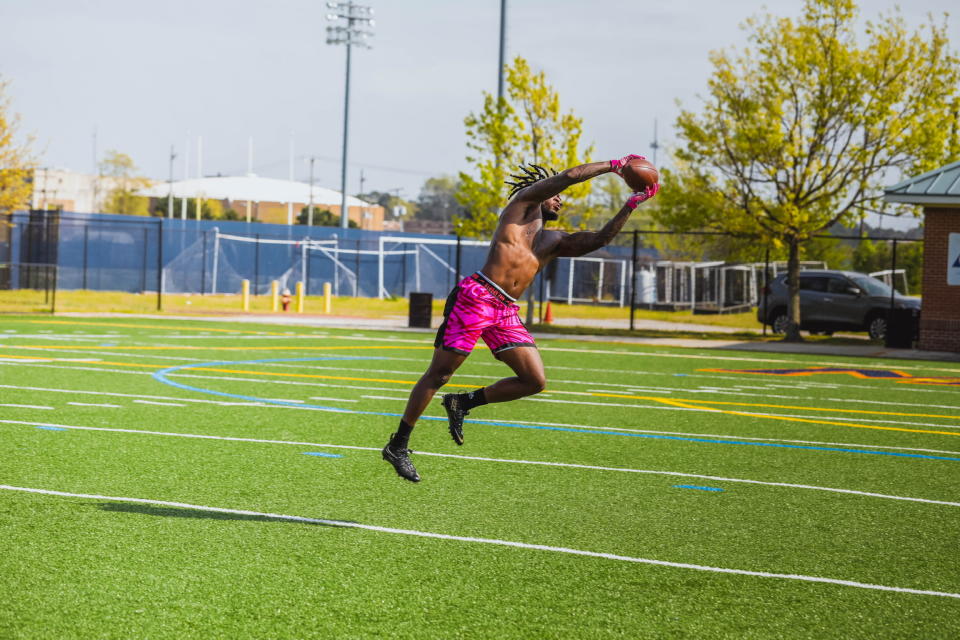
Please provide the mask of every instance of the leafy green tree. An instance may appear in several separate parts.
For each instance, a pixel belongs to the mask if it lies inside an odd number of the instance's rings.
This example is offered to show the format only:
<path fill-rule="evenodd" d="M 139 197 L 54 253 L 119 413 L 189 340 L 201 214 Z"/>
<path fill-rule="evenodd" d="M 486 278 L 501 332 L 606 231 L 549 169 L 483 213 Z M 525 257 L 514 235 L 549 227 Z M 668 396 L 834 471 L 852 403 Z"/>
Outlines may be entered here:
<path fill-rule="evenodd" d="M 791 327 L 786 339 L 800 340 L 798 274 L 801 249 L 811 236 L 839 222 L 850 227 L 870 209 L 884 209 L 881 186 L 895 173 L 915 174 L 960 157 L 958 126 L 960 66 L 947 41 L 946 24 L 929 23 L 924 29 L 909 33 L 896 12 L 867 24 L 865 44 L 858 45 L 854 0 L 805 0 L 800 19 L 780 18 L 769 15 L 747 21 L 751 46 L 739 53 L 713 52 L 713 70 L 702 114 L 684 110 L 676 121 L 681 144 L 676 153 L 676 171 L 666 173 L 658 210 L 661 223 L 677 228 L 710 228 L 754 238 L 786 249 L 789 266 Z"/>
<path fill-rule="evenodd" d="M 892 241 L 873 241 L 864 237 L 854 250 L 852 256 L 852 270 L 868 273 L 889 270 L 892 264 Z M 907 288 L 907 293 L 918 296 L 921 290 L 923 262 L 923 242 L 915 242 L 903 241 L 897 243 L 896 269 L 905 269 Z M 903 287 L 901 278 L 896 278 L 893 285 L 902 292 Z"/>
<path fill-rule="evenodd" d="M 463 206 L 458 202 L 457 195 L 461 185 L 455 177 L 443 175 L 429 178 L 424 182 L 416 202 L 416 210 L 415 217 L 421 220 L 444 221 L 452 221 L 455 216 L 462 217 L 466 212 Z"/>
<path fill-rule="evenodd" d="M 405 219 L 411 217 L 415 217 L 417 212 L 417 203 L 412 201 L 406 200 L 399 196 L 399 189 L 389 191 L 378 191 L 374 190 L 364 194 L 358 194 L 356 197 L 367 202 L 376 204 L 383 207 L 386 215 L 392 217 L 395 208 L 399 207 L 404 212 Z"/>
<path fill-rule="evenodd" d="M 36 163 L 29 149 L 33 139 L 29 137 L 24 141 L 18 141 L 19 116 L 11 111 L 11 101 L 5 95 L 8 83 L 0 78 L 0 212 L 9 212 L 29 205 L 32 189 L 30 178 Z"/>
<path fill-rule="evenodd" d="M 316 205 L 313 208 L 313 226 L 335 227 L 340 225 L 340 217 L 327 209 L 319 209 Z M 310 206 L 304 206 L 297 218 L 296 224 L 304 225 L 308 225 L 309 210 Z M 348 222 L 349 228 L 358 228 L 359 226 L 356 222 L 351 219 Z"/>
<path fill-rule="evenodd" d="M 147 178 L 136 175 L 138 170 L 131 157 L 115 150 L 109 150 L 99 165 L 100 175 L 110 179 L 111 187 L 100 209 L 105 213 L 109 213 L 133 215 L 149 215 L 149 199 L 136 193 L 140 190 L 149 186 L 150 182 Z"/>
<path fill-rule="evenodd" d="M 244 219 L 233 208 L 224 210 L 221 200 L 203 198 L 189 198 L 187 202 L 186 219 L 191 220 L 197 220 L 197 207 L 200 206 L 200 219 L 209 220 L 239 220 Z M 150 215 L 157 217 L 166 217 L 168 212 L 168 196 L 155 199 Z M 175 197 L 173 209 L 175 218 L 179 219 L 181 215 L 181 198 Z"/>
<path fill-rule="evenodd" d="M 832 234 L 827 233 L 811 239 L 804 244 L 804 256 L 807 261 L 820 261 L 826 264 L 827 268 L 834 269 L 850 269 L 852 265 L 852 248 L 840 239 L 832 237 L 824 237 Z"/>
<path fill-rule="evenodd" d="M 458 215 L 455 222 L 466 236 L 489 236 L 496 227 L 500 210 L 505 204 L 508 190 L 503 183 L 521 162 L 534 163 L 557 171 L 590 161 L 593 150 L 592 144 L 581 151 L 582 121 L 571 112 L 561 113 L 559 93 L 548 84 L 544 71 L 534 72 L 524 58 L 518 56 L 506 68 L 506 95 L 500 100 L 484 91 L 482 110 L 477 114 L 471 113 L 465 118 L 468 152 L 467 161 L 472 167 L 472 173 L 461 172 L 459 176 L 461 187 L 456 197 L 466 210 L 466 215 Z M 580 223 L 585 224 L 595 211 L 586 205 L 591 186 L 590 181 L 568 188 L 564 195 L 567 208 L 583 207 L 579 212 Z M 561 215 L 560 225 L 569 224 L 569 219 Z"/>

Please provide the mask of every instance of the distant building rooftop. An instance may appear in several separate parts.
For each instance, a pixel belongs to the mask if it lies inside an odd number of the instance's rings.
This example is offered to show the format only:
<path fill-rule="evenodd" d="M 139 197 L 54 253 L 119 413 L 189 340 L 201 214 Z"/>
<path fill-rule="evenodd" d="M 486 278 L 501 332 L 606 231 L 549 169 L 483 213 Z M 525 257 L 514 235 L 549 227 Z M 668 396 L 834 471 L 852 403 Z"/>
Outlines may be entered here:
<path fill-rule="evenodd" d="M 306 204 L 311 201 L 311 188 L 309 184 L 300 182 L 262 177 L 254 175 L 240 176 L 210 177 L 182 180 L 171 183 L 157 183 L 152 187 L 142 190 L 140 194 L 152 197 L 166 197 L 172 189 L 174 198 L 194 198 L 201 197 L 209 199 L 239 201 L 285 203 L 289 202 Z M 341 192 L 317 186 L 312 187 L 312 203 L 319 205 L 341 205 Z M 368 207 L 374 205 L 348 195 L 347 202 L 348 207 Z"/>

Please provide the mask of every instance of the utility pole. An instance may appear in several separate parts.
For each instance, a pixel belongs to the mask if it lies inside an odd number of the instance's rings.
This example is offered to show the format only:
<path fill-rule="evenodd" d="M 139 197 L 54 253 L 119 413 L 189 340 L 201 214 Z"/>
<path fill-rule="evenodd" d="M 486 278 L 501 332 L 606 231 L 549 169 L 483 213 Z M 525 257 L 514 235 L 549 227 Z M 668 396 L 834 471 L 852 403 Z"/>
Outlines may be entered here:
<path fill-rule="evenodd" d="M 366 205 L 366 201 L 364 199 L 364 203 L 361 207 L 361 214 L 359 224 L 359 228 L 364 228 L 364 220 L 368 214 L 368 209 Z M 365 178 L 363 169 L 361 168 L 360 172 L 359 189 L 359 195 L 363 197 L 364 191 Z M 360 255 L 358 252 L 357 257 L 358 272 L 359 270 L 359 263 Z"/>
<path fill-rule="evenodd" d="M 502 117 L 501 108 L 504 98 L 504 74 L 506 42 L 506 0 L 501 0 L 500 5 L 499 51 L 498 64 L 498 75 L 497 108 L 498 116 Z M 501 165 L 501 154 L 495 151 L 495 156 L 496 167 L 499 172 Z"/>
<path fill-rule="evenodd" d="M 186 137 L 185 146 L 186 152 L 184 158 L 184 182 L 190 179 L 189 167 L 190 147 L 190 134 L 188 130 Z M 188 199 L 186 195 L 181 196 L 181 220 L 186 220 L 188 212 Z"/>
<path fill-rule="evenodd" d="M 504 92 L 504 77 L 505 55 L 506 27 L 506 20 L 507 0 L 501 0 L 500 5 L 500 19 L 499 42 L 498 88 L 498 103 L 503 98 Z"/>
<path fill-rule="evenodd" d="M 170 148 L 169 165 L 169 191 L 168 198 L 167 217 L 173 219 L 173 173 L 174 161 L 176 157 L 174 146 L 172 144 Z"/>
<path fill-rule="evenodd" d="M 247 177 L 251 177 L 255 174 L 253 172 L 254 152 L 254 141 L 253 136 L 249 136 L 248 141 L 248 166 Z M 248 196 L 246 204 L 246 222 L 251 224 L 252 216 L 252 204 Z M 259 249 L 259 244 L 257 246 Z"/>
<path fill-rule="evenodd" d="M 342 198 L 340 227 L 348 229 L 347 181 L 348 132 L 351 56 L 351 50 L 354 45 L 366 48 L 372 48 L 365 40 L 374 34 L 360 27 L 374 27 L 373 9 L 367 6 L 357 5 L 351 0 L 345 2 L 327 2 L 327 7 L 337 12 L 326 15 L 330 21 L 344 20 L 346 24 L 331 25 L 327 27 L 327 44 L 346 44 L 346 63 L 344 105 L 344 119 L 341 176 L 341 188 Z"/>
<path fill-rule="evenodd" d="M 294 136 L 293 131 L 291 131 L 289 141 L 289 181 L 292 187 L 294 180 Z M 287 203 L 287 225 L 293 225 L 293 202 L 291 201 Z"/>
<path fill-rule="evenodd" d="M 100 170 L 98 156 L 97 141 L 97 127 L 94 126 L 92 138 L 93 164 L 93 182 L 91 212 L 99 212 L 98 202 L 98 198 Z"/>
<path fill-rule="evenodd" d="M 657 120 L 655 117 L 654 124 L 654 139 L 650 145 L 653 150 L 654 156 L 653 164 L 656 166 L 657 164 L 657 151 L 660 147 L 658 141 L 657 124 Z"/>
<path fill-rule="evenodd" d="M 309 156 L 310 171 L 309 186 L 309 199 L 307 221 L 307 226 L 313 226 L 313 213 L 314 209 L 313 205 L 314 183 L 314 170 L 315 156 Z"/>

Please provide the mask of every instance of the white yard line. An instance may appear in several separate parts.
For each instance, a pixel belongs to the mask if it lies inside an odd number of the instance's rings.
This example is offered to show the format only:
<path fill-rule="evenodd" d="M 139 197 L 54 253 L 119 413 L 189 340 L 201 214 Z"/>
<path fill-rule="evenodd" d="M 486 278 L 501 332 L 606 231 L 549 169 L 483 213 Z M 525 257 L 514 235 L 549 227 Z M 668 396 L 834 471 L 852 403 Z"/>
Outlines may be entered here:
<path fill-rule="evenodd" d="M 960 593 L 908 588 L 860 582 L 851 580 L 796 574 L 787 574 L 675 562 L 592 551 L 491 538 L 474 537 L 372 525 L 353 522 L 311 518 L 300 516 L 217 507 L 170 501 L 143 498 L 74 493 L 43 489 L 0 485 L 0 489 L 50 496 L 138 503 L 211 512 L 263 517 L 304 523 L 358 529 L 372 532 L 411 536 L 463 543 L 494 545 L 532 551 L 541 551 L 672 568 L 755 577 L 809 582 L 880 591 L 960 599 Z"/>
<path fill-rule="evenodd" d="M 71 402 L 67 402 L 66 405 L 80 406 L 91 407 L 114 408 L 123 408 L 119 405 L 100 403 L 93 403 Z"/>
<path fill-rule="evenodd" d="M 373 391 L 398 391 L 397 387 L 376 387 L 372 386 L 262 379 L 253 379 L 230 376 L 212 376 L 177 372 L 169 376 L 173 377 L 275 384 Z M 540 402 L 589 406 L 619 407 L 625 408 L 664 411 L 685 412 L 718 412 L 722 409 L 707 407 L 688 408 L 651 404 L 621 403 L 609 401 L 563 400 L 550 397 L 529 397 L 521 400 L 528 402 Z M 843 416 L 825 416 L 820 412 L 809 414 L 787 414 L 750 412 L 756 415 L 777 418 L 815 418 L 855 422 L 954 429 L 960 428 L 954 424 L 944 424 Z M 119 394 L 104 394 L 199 403 L 216 404 L 226 406 L 258 406 L 255 402 L 235 402 L 139 395 Z M 74 370 L 87 370 L 135 375 L 153 375 L 149 372 L 78 367 L 60 367 L 56 365 L 28 363 L 17 363 L 21 366 L 34 366 Z M 580 391 L 550 391 L 555 394 L 584 395 Z M 0 384 L 0 388 L 31 388 Z M 298 408 L 279 405 L 265 405 L 283 408 Z M 803 398 L 784 397 L 788 399 L 802 400 Z M 49 391 L 62 391 L 57 389 L 45 389 Z M 301 409 L 313 410 L 308 406 Z M 955 407 L 939 407 L 950 409 Z"/>
<path fill-rule="evenodd" d="M 133 400 L 134 403 L 148 405 L 165 406 L 182 407 L 187 406 L 181 403 L 166 402 L 162 402 L 143 400 Z"/>
<path fill-rule="evenodd" d="M 4 385 L 0 384 L 0 388 L 55 393 L 131 398 L 148 399 L 167 401 L 208 404 L 227 406 L 249 406 L 253 403 L 245 402 L 217 401 L 205 399 L 180 398 L 164 396 L 141 394 L 130 394 L 115 392 L 111 392 L 84 390 L 11 385 Z M 149 372 L 118 371 L 123 373 L 145 374 L 149 376 Z M 260 406 L 267 406 L 260 403 L 254 403 Z"/>
<path fill-rule="evenodd" d="M 821 402 L 825 401 L 842 402 L 850 404 L 895 406 L 944 409 L 960 411 L 960 406 L 922 403 L 901 403 L 878 400 L 870 400 L 850 398 L 825 398 L 819 397 L 764 394 L 763 398 L 782 400 Z M 178 373 L 170 374 L 174 376 L 212 380 L 228 380 L 242 382 L 269 382 L 275 384 L 283 384 L 383 391 L 395 391 L 397 388 L 363 386 L 282 380 L 257 380 L 245 378 Z M 150 375 L 149 372 L 101 368 L 79 367 L 61 367 L 34 361 L 25 362 L 18 360 L 7 362 L 0 359 L 0 365 L 7 364 L 25 366 L 40 366 L 49 368 L 82 370 L 143 375 Z M 380 370 L 342 367 L 316 367 L 314 368 L 342 371 L 388 373 Z M 687 393 L 704 393 L 698 390 L 680 387 L 662 387 L 662 393 L 677 391 Z M 555 384 L 579 384 L 588 385 L 597 383 L 572 380 L 554 380 Z M 717 389 L 708 392 L 735 395 L 745 395 L 752 396 L 757 394 L 746 394 L 736 391 L 724 391 Z M 583 395 L 578 391 L 564 391 L 551 389 L 550 393 L 574 395 Z M 462 375 L 458 378 L 478 378 L 487 379 L 489 376 L 469 375 Z M 612 384 L 608 386 L 624 386 L 625 392 L 629 391 L 630 385 Z M 413 374 L 408 371 L 399 371 L 394 373 Z M 926 390 L 910 388 L 910 392 Z M 610 406 L 638 406 L 636 405 L 614 405 Z M 648 394 L 657 391 L 643 391 Z M 661 410 L 667 407 L 653 407 Z M 924 426 L 941 426 L 939 425 L 920 425 Z"/>
<path fill-rule="evenodd" d="M 496 458 L 428 452 L 417 450 L 416 455 L 474 461 L 588 470 L 702 479 L 720 482 L 742 483 L 756 485 L 811 490 L 892 500 L 922 503 L 954 507 L 960 507 L 960 502 L 956 502 L 900 496 L 855 490 L 820 486 L 757 480 L 658 470 L 651 470 L 555 462 Z M 96 427 L 0 419 L 0 423 L 59 428 L 69 430 L 93 431 L 238 442 L 318 447 L 323 448 L 348 449 L 379 452 L 381 448 L 348 445 L 234 437 L 118 428 Z"/>
<path fill-rule="evenodd" d="M 565 352 L 582 354 L 587 353 L 603 355 L 616 355 L 634 357 L 698 359 L 710 361 L 735 361 L 788 364 L 797 362 L 788 358 L 772 359 L 774 358 L 743 357 L 719 355 L 714 351 L 703 354 L 688 354 L 661 352 L 652 352 L 621 350 L 607 350 L 583 348 L 565 348 L 541 346 L 540 350 L 546 352 Z M 952 368 L 918 365 L 911 365 L 901 362 L 895 363 L 876 361 L 869 368 L 933 371 L 945 372 L 953 376 L 960 376 L 960 368 Z M 804 362 L 797 365 L 803 367 L 831 367 L 856 369 L 865 368 L 862 362 L 827 362 Z"/>
<path fill-rule="evenodd" d="M 54 407 L 38 405 L 24 404 L 2 403 L 0 407 L 21 408 L 29 409 L 46 410 L 55 410 Z"/>
<path fill-rule="evenodd" d="M 941 450 L 935 449 L 868 444 L 790 439 L 751 437 L 736 435 L 710 434 L 621 427 L 605 427 L 579 424 L 547 422 L 516 420 L 510 420 L 511 423 L 572 428 L 589 430 L 618 431 L 633 433 L 680 436 L 698 438 L 712 438 L 751 442 L 770 442 L 812 445 L 823 445 L 841 447 L 850 447 L 872 449 L 886 449 L 900 451 L 907 451 L 944 454 L 955 456 L 960 456 L 960 451 Z M 499 421 L 495 419 L 485 420 L 481 419 L 476 422 L 482 424 L 489 422 L 494 423 Z"/>
<path fill-rule="evenodd" d="M 642 393 L 715 393 L 737 396 L 753 396 L 757 394 L 741 391 L 741 389 L 784 389 L 796 391 L 807 391 L 824 388 L 835 389 L 839 385 L 786 385 L 772 382 L 765 387 L 737 386 L 738 388 L 726 388 L 702 386 L 698 389 L 663 386 L 647 389 L 640 387 Z M 824 400 L 867 405 L 874 404 L 910 407 L 937 408 L 960 411 L 960 406 L 923 403 L 901 403 L 862 399 L 845 399 L 827 398 L 796 395 L 778 395 L 764 394 L 766 398 L 787 400 L 820 402 Z M 311 370 L 348 372 L 364 372 L 375 371 L 380 374 L 416 375 L 418 371 L 375 369 L 356 367 L 305 365 L 278 362 L 276 363 L 258 363 L 264 366 L 286 368 L 301 368 Z M 143 354 L 137 353 L 138 357 L 165 360 L 206 362 L 209 358 L 179 357 Z M 589 385 L 596 385 L 597 381 L 588 381 L 550 378 L 549 384 Z M 602 383 L 612 388 L 622 388 L 626 393 L 638 388 L 636 384 L 621 383 Z M 458 373 L 458 379 L 468 379 L 489 380 L 489 375 Z M 732 381 L 739 381 L 743 378 L 689 374 L 685 377 L 695 377 L 716 378 Z M 31 365 L 39 362 L 24 362 L 20 360 L 0 358 L 0 364 L 5 363 Z M 912 385 L 909 391 L 930 392 L 943 392 L 951 389 L 933 389 L 913 388 L 921 385 Z M 126 353 L 88 352 L 98 355 L 111 355 L 117 357 L 128 357 L 134 354 Z M 421 361 L 411 358 L 399 358 L 389 357 L 382 359 L 397 361 Z M 585 369 L 577 371 L 593 371 L 615 374 L 616 370 L 606 370 Z M 645 372 L 629 371 L 620 371 L 624 374 L 637 375 Z M 569 367 L 548 367 L 549 370 L 557 369 L 578 370 Z M 498 363 L 474 363 L 501 368 Z M 555 393 L 578 393 L 576 392 L 550 390 Z M 855 385 L 843 385 L 852 388 L 864 389 Z M 48 351 L 48 349 L 38 348 L 29 350 Z M 71 361 L 61 357 L 58 361 Z M 75 359 L 79 361 L 90 361 L 90 359 Z M 68 353 L 85 353 L 72 350 Z M 63 353 L 68 351 L 56 350 Z"/>
<path fill-rule="evenodd" d="M 736 435 L 710 434 L 609 426 L 601 426 L 571 423 L 518 420 L 514 419 L 506 420 L 491 418 L 478 420 L 478 423 L 507 421 L 521 425 L 551 426 L 589 430 L 707 438 L 729 439 L 735 441 L 774 442 L 892 450 L 947 454 L 960 456 L 960 452 L 954 451 L 924 448 L 823 441 L 754 437 Z M 310 408 L 292 406 L 276 405 L 254 402 L 225 402 L 197 399 L 181 399 L 163 396 L 140 395 L 70 389 L 56 389 L 7 385 L 0 385 L 0 388 L 9 388 L 36 391 L 44 391 L 73 394 L 84 394 L 131 398 L 147 398 L 161 400 L 172 400 L 230 406 L 245 406 L 269 408 L 298 409 L 304 410 Z M 696 411 L 699 409 L 689 409 L 674 407 L 644 407 L 640 405 L 621 405 L 630 408 L 652 408 L 677 411 Z M 407 398 L 391 396 L 368 395 L 363 398 L 403 401 Z M 396 391 L 387 388 L 350 386 L 345 388 L 365 390 Z M 311 399 L 356 403 L 358 400 L 316 397 Z M 907 423 L 919 426 L 950 427 L 950 425 L 939 425 L 919 423 Z M 600 406 L 622 406 L 615 403 L 588 403 Z M 760 414 L 776 417 L 800 417 L 780 414 Z M 313 383 L 290 382 L 287 384 L 302 384 L 314 387 Z M 843 417 L 844 421 L 861 419 Z M 322 385 L 318 386 L 342 387 L 340 385 Z M 122 373 L 144 373 L 138 372 L 122 371 Z M 705 408 L 703 411 L 716 411 Z M 435 401 L 440 401 L 438 396 Z"/>
<path fill-rule="evenodd" d="M 852 417 L 844 415 L 838 416 L 830 416 L 821 411 L 808 414 L 789 414 L 769 413 L 754 411 L 749 407 L 737 409 L 708 407 L 678 407 L 595 401 L 582 401 L 551 399 L 536 397 L 527 397 L 519 400 L 525 402 L 535 402 L 595 406 L 617 407 L 650 410 L 698 411 L 708 413 L 719 413 L 735 411 L 739 413 L 748 413 L 755 416 L 777 418 L 796 418 L 843 421 L 873 424 L 886 424 L 902 426 L 918 426 L 948 429 L 960 429 L 960 425 L 954 424 L 923 423 L 910 421 Z"/>

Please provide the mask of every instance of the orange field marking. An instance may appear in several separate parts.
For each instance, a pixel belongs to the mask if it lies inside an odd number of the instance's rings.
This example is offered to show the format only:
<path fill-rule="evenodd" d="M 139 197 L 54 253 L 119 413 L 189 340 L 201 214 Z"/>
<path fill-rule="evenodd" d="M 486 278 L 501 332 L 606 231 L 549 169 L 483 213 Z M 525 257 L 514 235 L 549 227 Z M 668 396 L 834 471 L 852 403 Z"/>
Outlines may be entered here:
<path fill-rule="evenodd" d="M 938 414 L 929 414 L 879 411 L 817 407 L 755 403 L 733 402 L 714 400 L 690 399 L 679 399 L 679 401 L 695 404 L 718 405 L 746 407 L 772 408 L 779 409 L 846 413 L 905 417 L 941 418 L 952 420 L 960 420 L 960 416 L 953 416 Z M 599 393 L 593 392 L 591 395 L 629 399 L 650 400 L 662 402 L 667 400 L 661 397 L 643 396 L 621 394 Z"/>
<path fill-rule="evenodd" d="M 846 375 L 865 380 L 891 380 L 897 383 L 954 386 L 960 386 L 960 377 L 924 377 L 914 376 L 907 372 L 895 369 L 861 369 L 841 367 L 820 367 L 818 368 L 789 368 L 764 370 L 748 369 L 699 369 L 705 372 L 728 373 L 782 377 L 802 377 L 814 375 Z"/>
<path fill-rule="evenodd" d="M 567 394 L 595 397 L 642 400 L 650 401 L 675 407 L 733 415 L 796 422 L 857 428 L 943 435 L 960 436 L 960 432 L 953 432 L 867 425 L 803 418 L 776 416 L 739 411 L 735 411 L 713 408 L 718 405 L 723 406 L 752 407 L 825 412 L 835 412 L 870 415 L 934 418 L 960 420 L 960 416 L 953 416 L 938 414 L 928 414 L 814 407 L 692 399 L 669 399 L 661 397 L 607 393 L 566 391 Z M 282 372 L 272 372 L 216 367 L 196 366 L 189 370 L 198 371 L 261 376 L 383 383 L 413 386 L 416 380 L 405 380 Z M 49 360 L 99 365 L 159 369 L 168 368 L 168 365 L 114 362 L 98 360 L 66 360 L 36 356 L 22 356 L 13 355 L 4 357 L 28 360 Z M 477 385 L 449 383 L 447 387 L 473 388 Z"/>
<path fill-rule="evenodd" d="M 818 420 L 791 417 L 775 416 L 761 414 L 713 409 L 688 405 L 681 401 L 671 400 L 661 398 L 660 401 L 666 404 L 677 407 L 704 411 L 708 411 L 730 415 L 753 417 L 786 421 L 848 427 L 864 429 L 883 430 L 955 436 L 960 436 L 960 432 L 953 432 L 892 427 Z"/>

